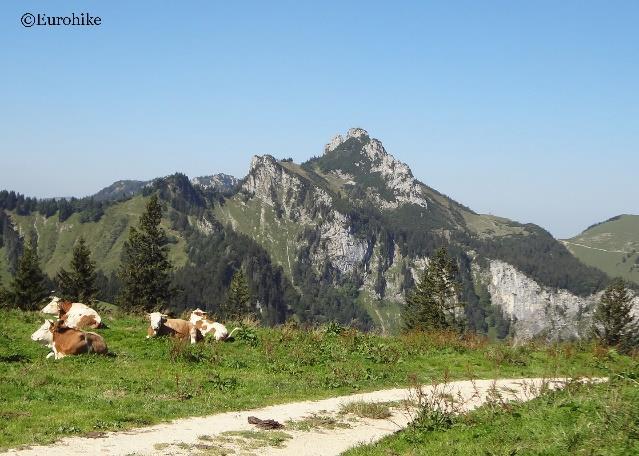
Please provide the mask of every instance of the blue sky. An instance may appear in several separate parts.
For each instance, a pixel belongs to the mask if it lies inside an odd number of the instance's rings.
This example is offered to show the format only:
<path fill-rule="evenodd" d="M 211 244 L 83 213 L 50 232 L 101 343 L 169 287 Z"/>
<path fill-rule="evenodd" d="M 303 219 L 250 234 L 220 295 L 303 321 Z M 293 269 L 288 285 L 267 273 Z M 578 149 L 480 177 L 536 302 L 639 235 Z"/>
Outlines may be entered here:
<path fill-rule="evenodd" d="M 146 179 L 180 171 L 192 176 L 223 172 L 243 177 L 252 155 L 266 153 L 300 162 L 319 153 L 332 136 L 356 125 L 383 141 L 388 151 L 409 164 L 417 178 L 477 211 L 540 224 L 558 237 L 572 236 L 590 224 L 621 213 L 639 213 L 639 2 L 589 1 L 354 2 L 127 1 L 3 0 L 0 9 L 0 186 L 34 196 L 87 195 L 121 178 Z M 26 12 L 58 15 L 85 12 L 101 16 L 104 24 L 95 28 L 23 28 L 19 18 Z"/>

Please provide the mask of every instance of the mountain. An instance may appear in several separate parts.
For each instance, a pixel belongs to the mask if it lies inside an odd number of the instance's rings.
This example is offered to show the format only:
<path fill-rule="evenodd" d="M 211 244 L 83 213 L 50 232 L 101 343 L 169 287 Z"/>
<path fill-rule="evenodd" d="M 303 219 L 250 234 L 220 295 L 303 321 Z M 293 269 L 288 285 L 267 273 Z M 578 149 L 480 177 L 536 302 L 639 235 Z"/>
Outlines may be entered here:
<path fill-rule="evenodd" d="M 515 321 L 519 335 L 531 336 L 546 331 L 562 337 L 574 337 L 583 329 L 574 323 L 594 307 L 593 293 L 600 291 L 607 281 L 604 274 L 579 262 L 545 230 L 533 224 L 524 225 L 502 218 L 478 214 L 417 180 L 408 166 L 390 155 L 380 142 L 361 129 L 352 129 L 344 136 L 338 135 L 325 147 L 324 154 L 300 165 L 266 155 L 253 157 L 248 175 L 236 194 L 214 209 L 216 218 L 259 242 L 283 268 L 296 286 L 315 280 L 347 293 L 353 286 L 357 291 L 354 298 L 383 330 L 392 330 L 398 326 L 398 311 L 406 291 L 411 287 L 430 255 L 441 245 L 447 245 L 460 264 L 468 320 L 472 328 L 482 331 L 502 317 L 501 312 Z"/>
<path fill-rule="evenodd" d="M 93 196 L 94 200 L 99 201 L 114 201 L 128 198 L 140 192 L 142 188 L 150 184 L 151 181 L 127 180 L 120 180 L 104 188 L 95 194 Z"/>
<path fill-rule="evenodd" d="M 205 189 L 213 189 L 223 193 L 232 191 L 239 182 L 239 180 L 233 176 L 222 173 L 219 173 L 214 175 L 197 177 L 191 179 L 191 183 L 194 185 L 198 185 Z"/>
<path fill-rule="evenodd" d="M 0 213 L 4 218 L 2 256 L 5 271 L 14 265 L 22 240 L 27 233 L 35 234 L 46 271 L 51 275 L 67 262 L 75 238 L 84 234 L 105 277 L 102 288 L 106 298 L 116 293 L 118 284 L 113 275 L 128 228 L 136 222 L 150 193 L 157 193 L 168 207 L 164 224 L 172 241 L 171 256 L 176 267 L 173 279 L 180 292 L 175 298 L 174 311 L 199 306 L 214 312 L 222 301 L 234 271 L 241 267 L 245 270 L 254 300 L 264 321 L 272 325 L 293 317 L 302 322 L 323 322 L 334 320 L 367 329 L 375 327 L 386 333 L 396 331 L 400 324 L 399 313 L 406 291 L 411 289 L 433 252 L 445 245 L 459 266 L 468 328 L 502 337 L 510 333 L 522 338 L 544 335 L 549 338 L 577 338 L 588 330 L 593 309 L 609 278 L 604 273 L 577 260 L 562 243 L 538 226 L 477 213 L 417 180 L 408 166 L 388 153 L 381 142 L 357 127 L 327 143 L 322 155 L 300 164 L 266 155 L 252 157 L 247 176 L 240 180 L 221 175 L 190 179 L 181 174 L 155 179 L 124 200 L 112 199 L 97 203 L 91 199 L 57 203 L 26 198 L 11 192 L 0 192 Z"/>
<path fill-rule="evenodd" d="M 584 263 L 602 270 L 611 277 L 620 276 L 639 285 L 639 215 L 622 214 L 591 226 L 575 237 L 562 241 L 571 252 Z"/>

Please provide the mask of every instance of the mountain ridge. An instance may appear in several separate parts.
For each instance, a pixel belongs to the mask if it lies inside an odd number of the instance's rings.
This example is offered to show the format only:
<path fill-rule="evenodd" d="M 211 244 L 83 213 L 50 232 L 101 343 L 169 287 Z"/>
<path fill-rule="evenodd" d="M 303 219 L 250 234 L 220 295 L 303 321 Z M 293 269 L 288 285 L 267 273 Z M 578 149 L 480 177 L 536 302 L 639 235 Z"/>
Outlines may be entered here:
<path fill-rule="evenodd" d="M 247 174 L 242 180 L 218 174 L 225 185 L 210 185 L 215 179 L 189 178 L 181 174 L 156 179 L 140 188 L 135 199 L 157 192 L 169 208 L 166 219 L 182 262 L 176 276 L 185 290 L 175 305 L 182 308 L 198 305 L 214 311 L 224 293 L 223 286 L 238 266 L 251 270 L 250 281 L 255 293 L 266 303 L 269 323 L 276 323 L 293 315 L 302 321 L 328 321 L 332 319 L 365 327 L 376 326 L 388 332 L 398 329 L 399 313 L 406 291 L 412 287 L 435 249 L 445 245 L 458 263 L 469 328 L 482 332 L 496 331 L 502 337 L 510 331 L 531 337 L 547 330 L 550 337 L 576 337 L 580 330 L 575 320 L 590 316 L 593 307 L 592 294 L 600 292 L 607 281 L 606 275 L 581 263 L 544 229 L 533 224 L 523 224 L 495 216 L 479 214 L 416 179 L 409 166 L 388 153 L 381 142 L 359 127 L 337 136 L 325 146 L 324 154 L 300 164 L 266 155 L 253 157 Z M 120 207 L 128 201 L 111 200 L 97 211 L 88 203 L 74 208 L 81 213 L 75 223 L 81 223 L 82 217 L 99 226 L 102 213 L 109 214 L 109 205 Z M 25 234 L 31 227 L 1 200 L 0 206 Z M 59 248 L 54 240 L 40 247 L 44 255 Z M 216 286 L 207 288 L 205 272 L 213 275 Z M 55 226 L 57 231 L 70 229 L 61 218 Z M 55 207 L 50 206 L 45 219 L 55 217 Z M 265 276 L 272 277 L 274 285 L 267 283 Z M 211 252 L 203 257 L 198 250 Z M 133 222 L 127 215 L 126 226 Z M 516 296 L 526 296 L 527 303 Z M 253 265 L 251 257 L 260 259 Z M 90 217 L 82 216 L 91 209 Z"/>
<path fill-rule="evenodd" d="M 593 224 L 577 235 L 572 238 L 561 240 L 572 253 L 584 263 L 600 269 L 612 277 L 619 276 L 639 286 L 639 215 L 629 214 L 620 214 L 604 221 Z"/>

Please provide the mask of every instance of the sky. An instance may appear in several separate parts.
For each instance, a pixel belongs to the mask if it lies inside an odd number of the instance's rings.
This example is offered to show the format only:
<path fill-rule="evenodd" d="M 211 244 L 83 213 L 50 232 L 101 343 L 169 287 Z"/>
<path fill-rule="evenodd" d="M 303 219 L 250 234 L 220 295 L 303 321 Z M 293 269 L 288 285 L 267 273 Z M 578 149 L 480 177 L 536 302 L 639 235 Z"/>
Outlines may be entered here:
<path fill-rule="evenodd" d="M 1 0 L 0 15 L 0 187 L 39 197 L 89 195 L 119 179 L 149 179 L 179 171 L 193 177 L 221 172 L 244 177 L 253 155 L 268 154 L 301 162 L 320 153 L 332 136 L 358 126 L 382 141 L 389 152 L 409 165 L 418 179 L 475 210 L 540 225 L 559 238 L 571 237 L 591 224 L 622 213 L 639 213 L 639 2 L 592 1 L 422 1 L 386 2 L 364 1 L 257 1 Z M 86 13 L 103 18 L 100 27 L 22 27 L 20 19 L 26 12 L 54 16 Z"/>

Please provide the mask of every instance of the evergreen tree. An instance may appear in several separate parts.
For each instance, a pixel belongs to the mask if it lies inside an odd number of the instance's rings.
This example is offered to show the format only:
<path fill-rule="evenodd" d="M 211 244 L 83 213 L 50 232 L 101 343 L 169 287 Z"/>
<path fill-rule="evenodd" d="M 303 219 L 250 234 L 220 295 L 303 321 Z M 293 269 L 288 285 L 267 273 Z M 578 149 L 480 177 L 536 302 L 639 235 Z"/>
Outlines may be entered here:
<path fill-rule="evenodd" d="M 30 245 L 24 247 L 22 255 L 20 258 L 16 272 L 11 282 L 7 295 L 7 300 L 9 304 L 24 310 L 35 310 L 48 294 L 47 284 L 47 280 L 39 265 L 39 260 L 36 243 L 33 240 Z"/>
<path fill-rule="evenodd" d="M 63 269 L 59 271 L 56 277 L 56 281 L 58 285 L 58 291 L 62 298 L 76 302 L 89 303 L 93 301 L 97 293 L 96 279 L 97 275 L 95 267 L 95 263 L 91 259 L 91 253 L 84 238 L 80 237 L 74 248 L 70 272 Z"/>
<path fill-rule="evenodd" d="M 150 311 L 159 310 L 167 307 L 172 294 L 170 283 L 170 272 L 172 268 L 168 258 L 168 240 L 164 229 L 160 227 L 163 212 L 163 208 L 158 199 L 157 195 L 153 195 L 149 201 L 137 227 L 131 227 L 128 239 L 123 248 L 122 263 L 119 273 L 122 284 L 122 288 L 118 298 L 119 304 L 124 308 L 140 311 Z"/>
<path fill-rule="evenodd" d="M 402 319 L 405 330 L 423 330 L 457 328 L 461 326 L 458 309 L 462 307 L 459 301 L 459 293 L 460 285 L 457 279 L 458 270 L 456 264 L 449 256 L 445 248 L 440 248 L 430 260 L 419 282 L 412 291 L 408 293 L 405 305 L 402 310 Z"/>
<path fill-rule="evenodd" d="M 240 318 L 251 314 L 250 297 L 249 289 L 246 278 L 242 270 L 238 269 L 233 276 L 229 288 L 226 302 L 220 310 L 225 318 Z"/>
<path fill-rule="evenodd" d="M 624 280 L 620 278 L 615 278 L 605 291 L 597 308 L 594 317 L 595 323 L 593 328 L 595 333 L 604 344 L 611 346 L 617 346 L 623 350 L 627 350 L 639 342 L 639 320 L 633 316 L 631 298 L 629 291 Z"/>

